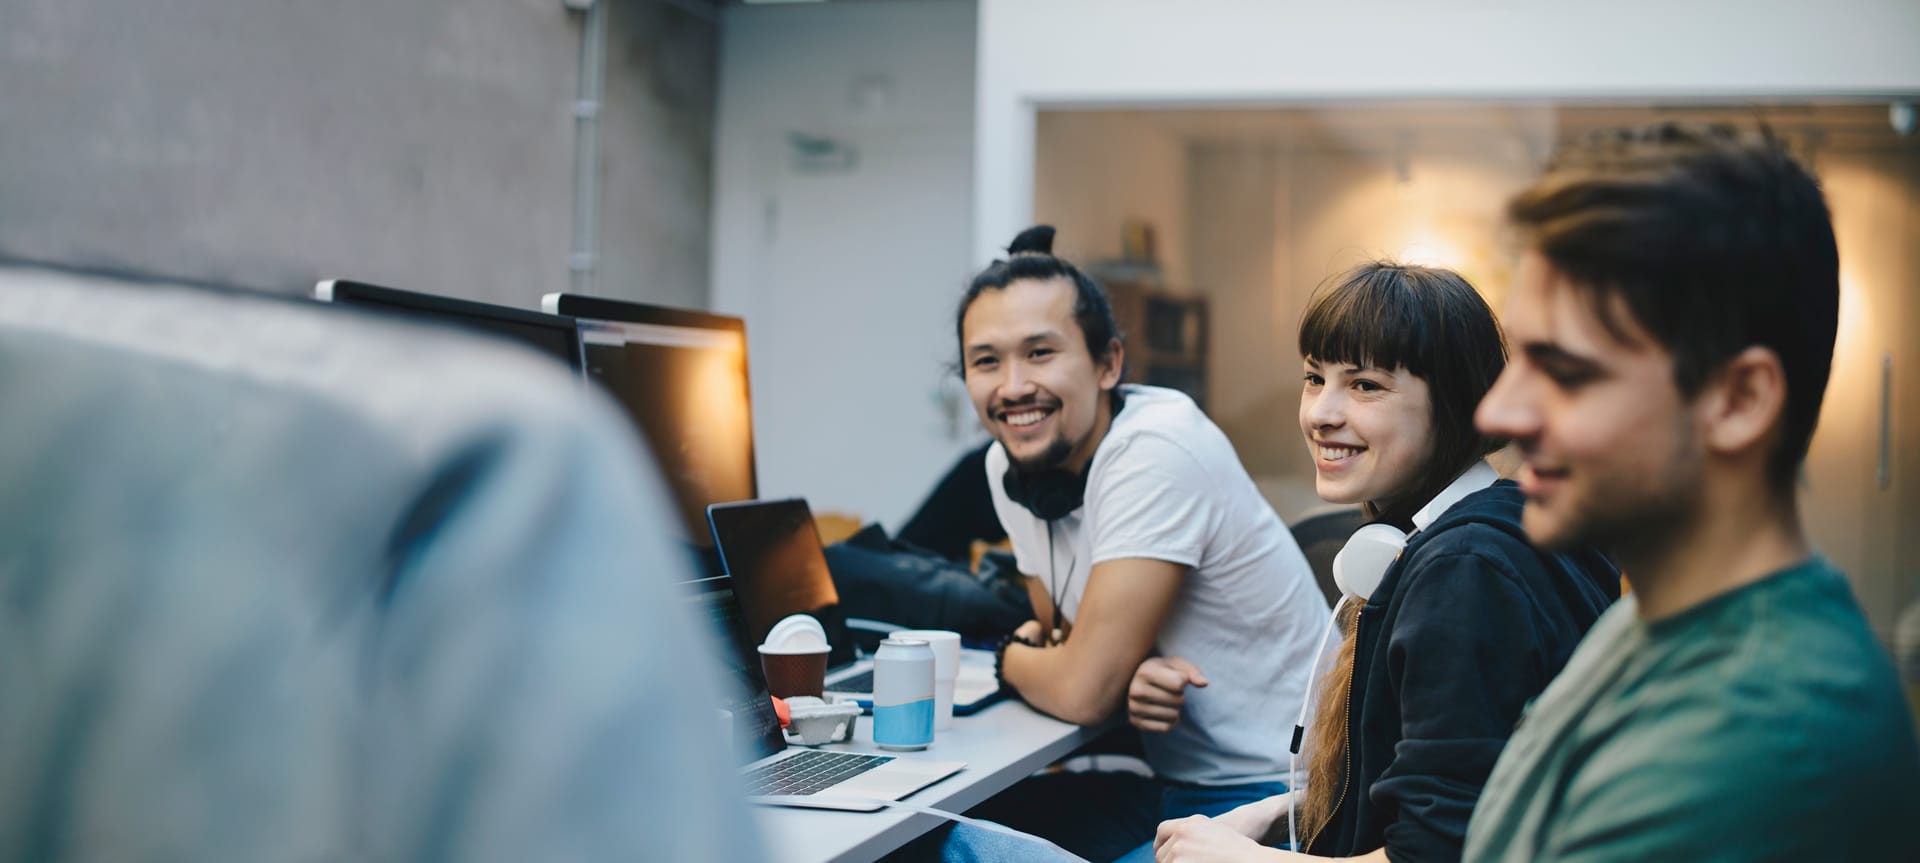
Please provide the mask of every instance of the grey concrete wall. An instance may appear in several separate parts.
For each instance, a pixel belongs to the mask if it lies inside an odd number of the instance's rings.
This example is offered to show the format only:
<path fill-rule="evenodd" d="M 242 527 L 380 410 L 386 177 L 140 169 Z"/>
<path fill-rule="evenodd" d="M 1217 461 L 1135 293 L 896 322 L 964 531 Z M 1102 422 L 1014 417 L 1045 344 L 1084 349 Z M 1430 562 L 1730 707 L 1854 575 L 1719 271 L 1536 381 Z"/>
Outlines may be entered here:
<path fill-rule="evenodd" d="M 567 285 L 572 202 L 573 102 L 582 16 L 550 0 L 0 0 L 0 257 L 301 293 L 320 277 L 338 276 L 523 306 Z M 607 59 L 607 103 L 602 141 L 601 293 L 689 306 L 706 306 L 717 25 L 700 1 L 613 0 Z"/>

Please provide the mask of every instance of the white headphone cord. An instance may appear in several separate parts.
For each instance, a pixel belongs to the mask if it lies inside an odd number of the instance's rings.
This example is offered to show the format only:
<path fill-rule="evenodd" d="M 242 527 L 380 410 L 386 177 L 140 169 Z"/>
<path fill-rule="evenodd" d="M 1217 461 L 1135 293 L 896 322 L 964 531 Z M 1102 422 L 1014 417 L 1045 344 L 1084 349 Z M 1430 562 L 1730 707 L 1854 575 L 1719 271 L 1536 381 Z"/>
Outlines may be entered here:
<path fill-rule="evenodd" d="M 1297 757 L 1301 750 L 1307 718 L 1320 673 L 1320 664 L 1326 647 L 1339 619 L 1339 608 L 1347 601 L 1344 596 L 1341 602 L 1336 604 L 1310 666 L 1310 677 L 1298 720 L 1294 728 L 1289 748 L 1288 795 L 1288 821 L 1290 850 L 1296 853 L 1305 853 L 1304 849 L 1299 848 L 1296 827 L 1295 802 L 1299 789 L 1297 765 Z"/>

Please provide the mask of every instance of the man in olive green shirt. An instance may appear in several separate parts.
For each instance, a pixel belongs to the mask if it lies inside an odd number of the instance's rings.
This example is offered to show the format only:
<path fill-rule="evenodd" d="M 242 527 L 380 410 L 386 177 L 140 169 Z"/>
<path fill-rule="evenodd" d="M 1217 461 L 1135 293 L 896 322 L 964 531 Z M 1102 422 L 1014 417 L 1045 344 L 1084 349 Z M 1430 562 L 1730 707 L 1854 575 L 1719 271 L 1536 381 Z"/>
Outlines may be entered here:
<path fill-rule="evenodd" d="M 1635 589 L 1601 618 L 1561 673 L 1524 716 L 1490 777 L 1468 829 L 1466 860 L 1602 860 L 1920 859 L 1920 748 L 1889 657 L 1874 638 L 1843 577 L 1814 552 L 1800 526 L 1794 488 L 1826 387 L 1837 323 L 1838 263 L 1830 217 L 1816 182 L 1773 139 L 1724 129 L 1666 126 L 1597 136 L 1562 153 L 1544 177 L 1509 204 L 1509 215 L 1527 242 L 1503 319 L 1515 356 L 1477 413 L 1482 431 L 1512 438 L 1521 451 L 1525 528 L 1542 547 L 1594 544 L 1611 550 Z"/>

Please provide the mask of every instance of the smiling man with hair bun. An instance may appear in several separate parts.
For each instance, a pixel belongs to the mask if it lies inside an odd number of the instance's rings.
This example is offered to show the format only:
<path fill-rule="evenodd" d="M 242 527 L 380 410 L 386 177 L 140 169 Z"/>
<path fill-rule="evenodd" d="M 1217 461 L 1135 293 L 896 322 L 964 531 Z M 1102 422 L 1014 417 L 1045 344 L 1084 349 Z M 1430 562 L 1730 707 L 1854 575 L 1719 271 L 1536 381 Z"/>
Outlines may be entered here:
<path fill-rule="evenodd" d="M 1135 670 L 1150 656 L 1180 657 L 1168 685 L 1188 692 L 1179 722 L 1141 736 L 1152 779 L 1125 774 L 1046 776 L 1022 783 L 975 812 L 1054 840 L 1089 859 L 1109 860 L 1149 842 L 1161 819 L 1219 812 L 1284 791 L 1288 741 L 1272 729 L 1298 711 L 1309 676 L 1308 661 L 1330 611 L 1297 544 L 1259 492 L 1225 436 L 1184 393 L 1157 387 L 1121 384 L 1125 350 L 1103 290 L 1075 266 L 1051 253 L 1053 228 L 1040 226 L 1021 233 L 1008 252 L 971 280 L 956 321 L 961 373 L 981 422 L 994 439 L 986 467 L 997 514 L 1008 533 L 1037 614 L 1001 650 L 1002 680 L 1035 708 L 1073 723 L 1096 724 L 1124 711 Z"/>

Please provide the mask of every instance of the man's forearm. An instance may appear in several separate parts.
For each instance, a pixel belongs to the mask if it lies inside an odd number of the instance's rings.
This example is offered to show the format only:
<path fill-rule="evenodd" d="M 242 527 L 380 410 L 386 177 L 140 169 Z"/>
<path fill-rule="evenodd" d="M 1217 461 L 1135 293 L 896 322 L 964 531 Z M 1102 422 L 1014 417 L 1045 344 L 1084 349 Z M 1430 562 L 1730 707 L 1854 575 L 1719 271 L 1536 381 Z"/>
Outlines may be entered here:
<path fill-rule="evenodd" d="M 1103 681 L 1104 670 L 1086 667 L 1077 661 L 1070 643 L 1050 648 L 1035 648 L 1016 643 L 1008 646 L 1003 659 L 1002 674 L 1031 706 L 1056 718 L 1082 725 L 1092 725 L 1103 721 L 1122 706 L 1126 680 Z"/>
<path fill-rule="evenodd" d="M 1158 632 L 1177 596 L 1186 567 L 1159 560 L 1130 558 L 1100 562 L 1090 569 L 1083 598 L 1071 619 L 1060 618 L 1066 640 L 1057 646 L 1042 648 L 1011 644 L 1003 656 L 1001 673 L 1035 708 L 1061 719 L 1083 725 L 1099 724 L 1124 706 L 1126 688 L 1139 664 L 1151 653 Z M 1037 628 L 1051 624 L 1051 619 L 1030 624 Z"/>

